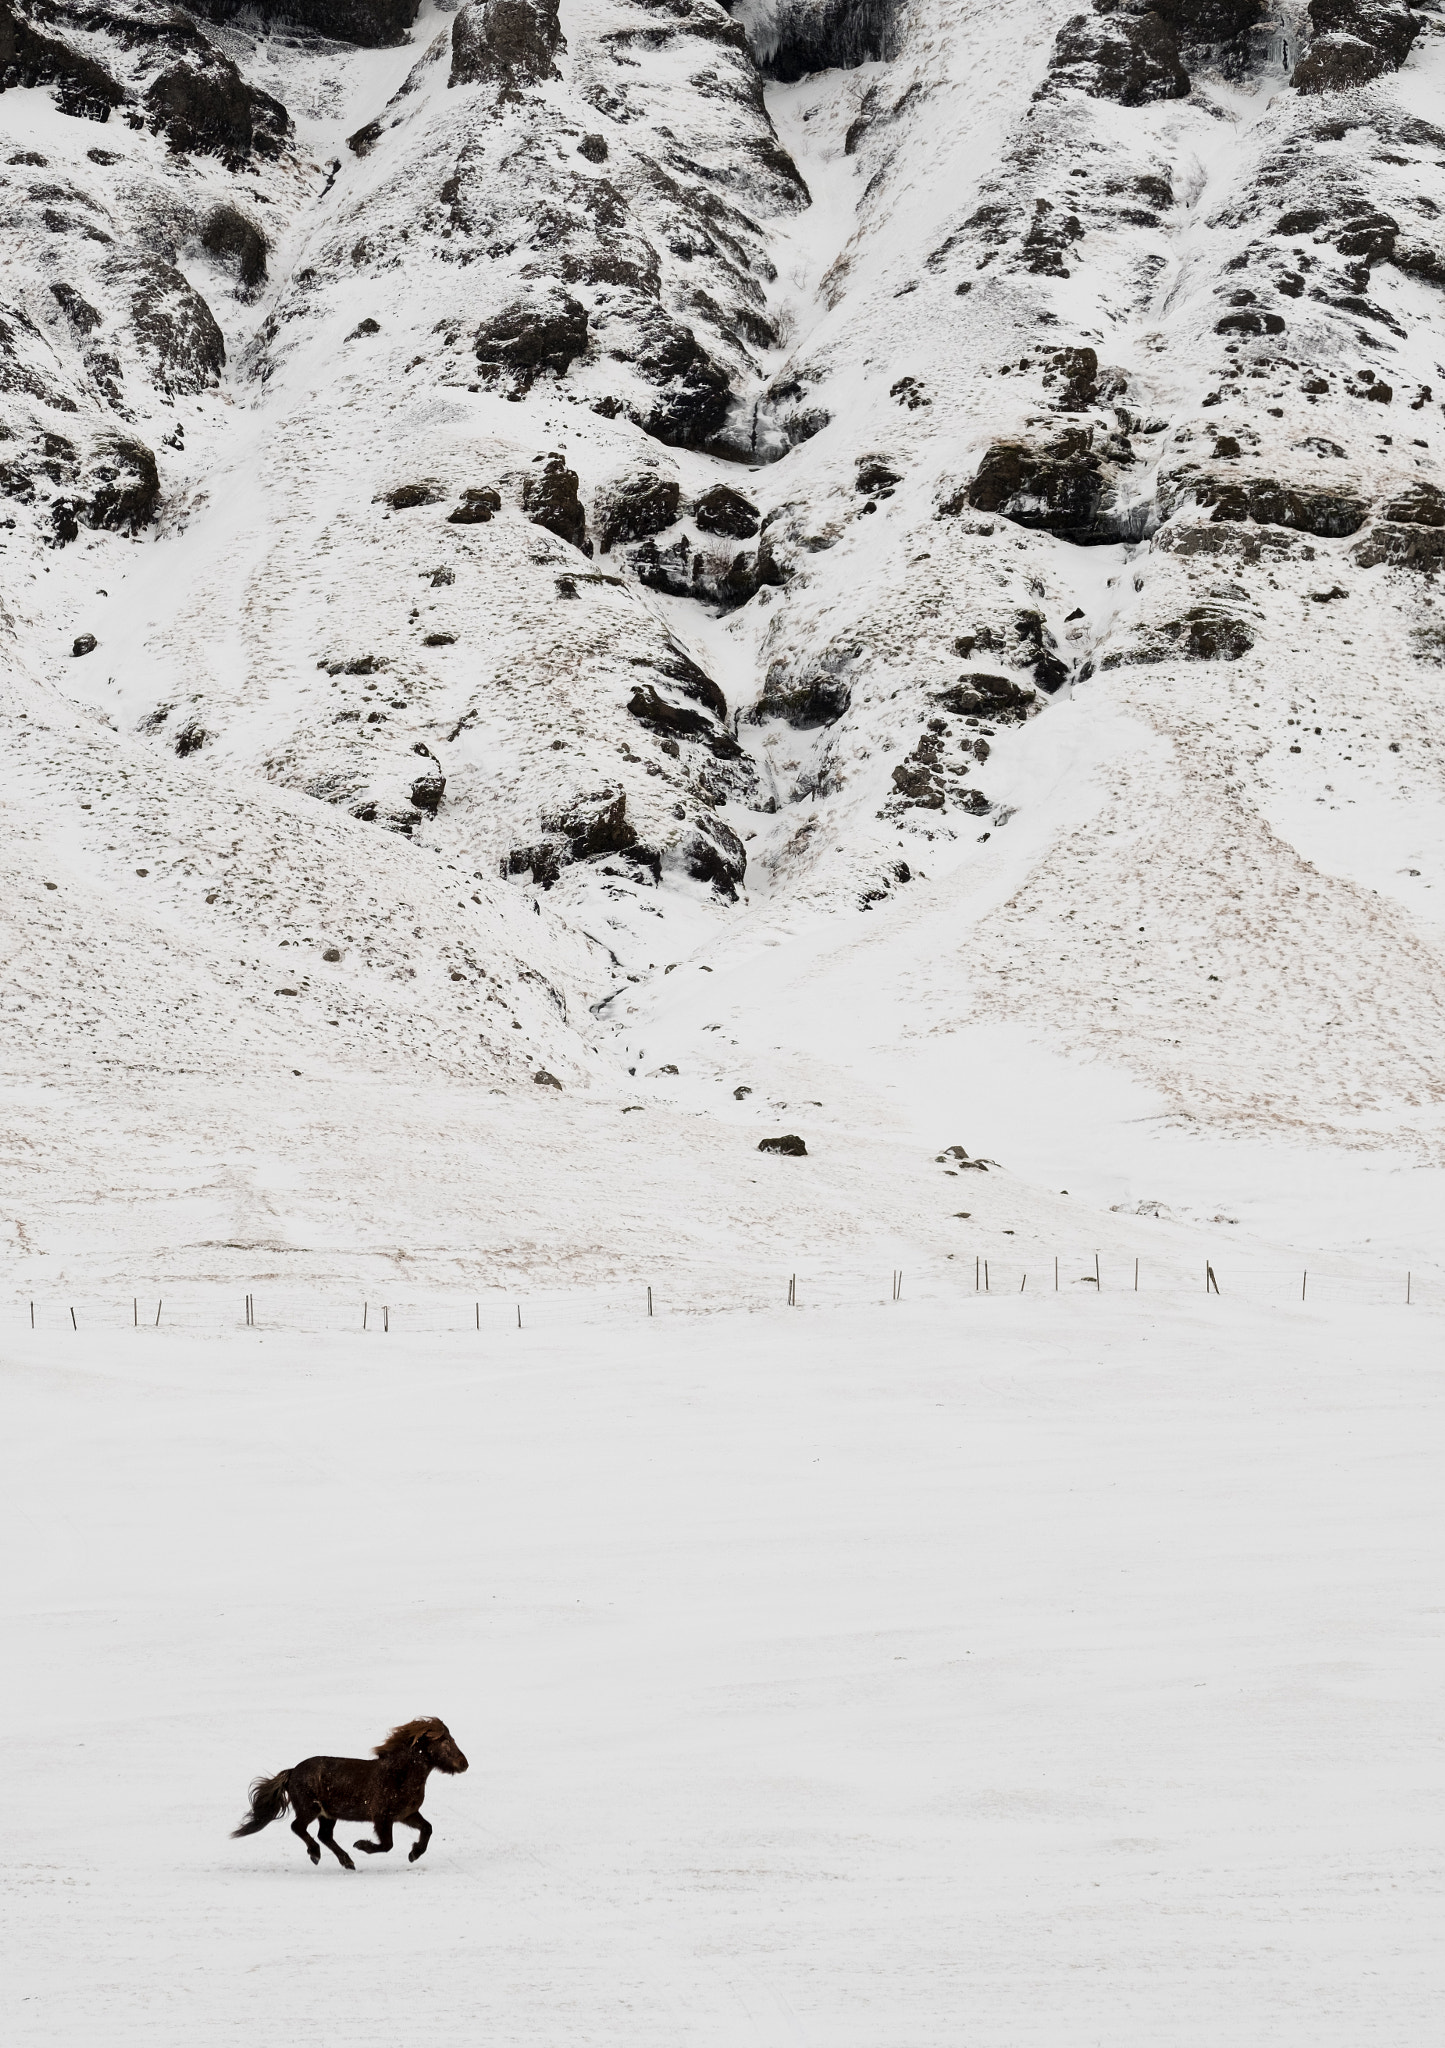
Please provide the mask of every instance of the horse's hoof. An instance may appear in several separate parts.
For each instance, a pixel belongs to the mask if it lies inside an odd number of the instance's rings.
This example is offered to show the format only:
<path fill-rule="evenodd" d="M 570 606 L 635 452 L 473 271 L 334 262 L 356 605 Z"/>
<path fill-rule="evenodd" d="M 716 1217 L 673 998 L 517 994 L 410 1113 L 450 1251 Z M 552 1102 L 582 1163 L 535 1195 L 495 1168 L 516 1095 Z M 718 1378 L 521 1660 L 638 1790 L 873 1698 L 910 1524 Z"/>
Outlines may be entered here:
<path fill-rule="evenodd" d="M 343 1868 L 349 1871 L 355 1871 L 356 1867 L 351 1858 L 344 1856 L 339 1859 Z"/>
<path fill-rule="evenodd" d="M 409 1853 L 408 1860 L 411 1864 L 417 1861 L 422 1853 L 421 1848 L 415 1848 Z"/>

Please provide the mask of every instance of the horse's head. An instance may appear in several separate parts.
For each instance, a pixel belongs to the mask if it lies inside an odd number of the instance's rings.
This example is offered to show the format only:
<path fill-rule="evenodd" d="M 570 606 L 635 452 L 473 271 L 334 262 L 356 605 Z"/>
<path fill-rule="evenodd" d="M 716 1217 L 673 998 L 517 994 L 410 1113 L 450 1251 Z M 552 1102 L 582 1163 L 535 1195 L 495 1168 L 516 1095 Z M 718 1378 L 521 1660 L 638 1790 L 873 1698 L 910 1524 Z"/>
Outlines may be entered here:
<path fill-rule="evenodd" d="M 374 1754 L 384 1758 L 411 1751 L 419 1755 L 429 1766 L 448 1774 L 460 1774 L 468 1769 L 468 1761 L 453 1739 L 445 1723 L 436 1717 L 423 1717 L 394 1729 L 383 1743 L 376 1747 Z"/>
<path fill-rule="evenodd" d="M 442 1721 L 434 1719 L 429 1724 L 429 1733 L 422 1739 L 425 1752 L 434 1768 L 448 1774 L 465 1773 L 469 1767 L 467 1759 Z"/>

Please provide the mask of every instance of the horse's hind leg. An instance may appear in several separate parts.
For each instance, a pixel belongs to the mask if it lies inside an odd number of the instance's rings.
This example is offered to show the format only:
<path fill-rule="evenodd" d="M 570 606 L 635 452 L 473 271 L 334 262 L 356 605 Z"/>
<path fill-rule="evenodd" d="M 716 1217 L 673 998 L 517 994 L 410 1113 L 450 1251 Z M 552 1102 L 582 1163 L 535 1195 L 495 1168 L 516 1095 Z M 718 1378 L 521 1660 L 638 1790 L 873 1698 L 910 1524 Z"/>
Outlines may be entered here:
<path fill-rule="evenodd" d="M 388 1818 L 383 1820 L 379 1818 L 374 1824 L 375 1840 L 362 1839 L 355 1842 L 354 1847 L 366 1853 L 389 1853 L 393 1846 L 393 1820 Z"/>
<path fill-rule="evenodd" d="M 291 1823 L 291 1831 L 299 1837 L 305 1846 L 309 1857 L 313 1864 L 319 1864 L 320 1858 L 319 1848 L 308 1832 L 309 1820 L 315 1816 L 309 1813 L 304 1816 L 298 1813 Z"/>
<path fill-rule="evenodd" d="M 317 1831 L 320 1841 L 334 1854 L 345 1869 L 354 1871 L 356 1867 L 352 1859 L 334 1839 L 335 1819 L 327 1817 L 319 1821 Z"/>
<path fill-rule="evenodd" d="M 419 1810 L 402 1817 L 401 1823 L 419 1831 L 420 1838 L 410 1851 L 408 1860 L 415 1863 L 425 1852 L 433 1831 L 431 1825 Z"/>

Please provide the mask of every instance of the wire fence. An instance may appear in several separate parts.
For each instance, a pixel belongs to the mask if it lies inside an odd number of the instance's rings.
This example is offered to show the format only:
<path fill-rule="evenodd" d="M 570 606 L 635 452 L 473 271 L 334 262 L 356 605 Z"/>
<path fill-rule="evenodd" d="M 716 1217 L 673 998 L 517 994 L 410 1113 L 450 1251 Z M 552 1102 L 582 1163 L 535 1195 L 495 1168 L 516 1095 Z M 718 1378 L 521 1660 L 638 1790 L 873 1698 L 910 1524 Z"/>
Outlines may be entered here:
<path fill-rule="evenodd" d="M 730 1279 L 716 1269 L 606 1285 L 493 1286 L 466 1291 L 450 1287 L 396 1289 L 279 1283 L 248 1288 L 212 1283 L 152 1284 L 143 1291 L 60 1288 L 0 1300 L 0 1334 L 159 1330 L 209 1334 L 232 1331 L 351 1335 L 380 1342 L 394 1335 L 496 1336 L 527 1329 L 557 1330 L 617 1322 L 742 1312 L 808 1312 L 920 1303 L 946 1306 L 1020 1299 L 1130 1297 L 1142 1305 L 1227 1299 L 1265 1307 L 1445 1307 L 1445 1274 L 1439 1269 L 1388 1268 L 1338 1260 L 1294 1265 L 1261 1258 L 1227 1260 L 1049 1254 L 1004 1258 L 981 1254 L 955 1257 L 945 1267 L 895 1268 L 875 1280 L 856 1270 L 818 1268 Z"/>

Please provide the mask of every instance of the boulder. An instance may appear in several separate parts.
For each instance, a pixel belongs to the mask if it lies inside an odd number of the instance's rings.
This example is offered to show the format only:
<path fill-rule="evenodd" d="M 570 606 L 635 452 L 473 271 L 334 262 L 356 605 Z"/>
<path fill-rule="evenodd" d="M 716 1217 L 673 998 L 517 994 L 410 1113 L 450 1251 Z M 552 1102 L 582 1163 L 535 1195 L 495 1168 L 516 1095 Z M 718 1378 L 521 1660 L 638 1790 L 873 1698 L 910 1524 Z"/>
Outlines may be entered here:
<path fill-rule="evenodd" d="M 466 487 L 462 493 L 462 502 L 448 517 L 448 523 L 464 525 L 489 522 L 501 508 L 502 500 L 499 492 L 490 487 Z"/>
<path fill-rule="evenodd" d="M 757 1148 L 760 1152 L 792 1157 L 807 1157 L 807 1148 L 803 1138 L 795 1134 L 786 1134 L 761 1140 Z"/>
<path fill-rule="evenodd" d="M 524 481 L 521 508 L 532 523 L 548 530 L 580 550 L 584 548 L 586 537 L 585 515 L 579 499 L 577 474 L 568 468 L 561 454 L 548 455 L 540 471 L 534 468 Z"/>
<path fill-rule="evenodd" d="M 728 900 L 735 900 L 743 881 L 746 869 L 746 850 L 739 836 L 719 818 L 705 815 L 698 819 L 697 829 L 681 841 L 680 851 L 686 872 L 694 879 L 711 885 L 716 892 Z"/>
<path fill-rule="evenodd" d="M 739 492 L 726 485 L 719 484 L 711 487 L 699 497 L 694 508 L 695 523 L 702 532 L 737 539 L 751 539 L 759 530 L 759 509 Z"/>
<path fill-rule="evenodd" d="M 236 272 L 239 296 L 252 297 L 265 285 L 267 271 L 267 242 L 259 227 L 237 208 L 229 204 L 219 204 L 210 211 L 202 225 L 201 240 L 203 248 L 218 261 L 231 267 Z"/>
<path fill-rule="evenodd" d="M 135 533 L 154 522 L 160 499 L 160 484 L 155 456 L 146 445 L 130 435 L 113 435 L 101 441 L 96 448 L 87 477 L 88 494 L 87 523 L 96 528 Z"/>
<path fill-rule="evenodd" d="M 665 530 L 677 522 L 681 495 L 677 480 L 646 472 L 615 485 L 606 495 L 600 508 L 599 527 L 599 551 L 607 554 L 615 543 L 642 540 Z"/>
<path fill-rule="evenodd" d="M 934 701 L 954 715 L 985 717 L 996 723 L 1021 723 L 1038 702 L 1034 688 L 1006 677 L 972 671 L 960 676 L 957 682 L 934 694 Z"/>

